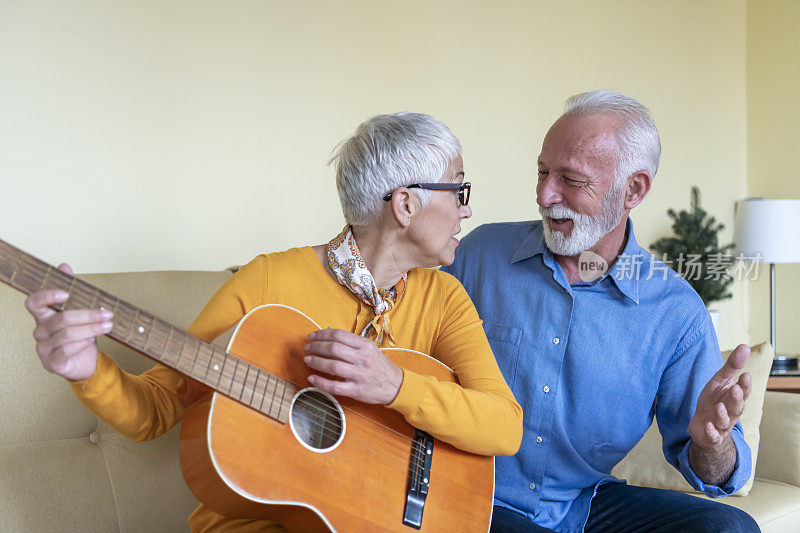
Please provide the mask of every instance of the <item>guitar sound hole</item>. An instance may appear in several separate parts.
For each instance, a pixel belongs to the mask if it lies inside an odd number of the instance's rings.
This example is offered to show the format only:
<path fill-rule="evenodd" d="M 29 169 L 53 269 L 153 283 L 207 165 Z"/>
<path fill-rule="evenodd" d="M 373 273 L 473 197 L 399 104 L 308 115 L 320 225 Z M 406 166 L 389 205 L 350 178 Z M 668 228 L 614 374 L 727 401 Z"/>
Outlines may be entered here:
<path fill-rule="evenodd" d="M 313 451 L 322 452 L 331 451 L 339 444 L 344 435 L 345 421 L 341 408 L 336 400 L 328 394 L 313 388 L 308 388 L 299 392 L 293 400 L 290 418 L 290 425 L 295 436 L 305 447 Z"/>

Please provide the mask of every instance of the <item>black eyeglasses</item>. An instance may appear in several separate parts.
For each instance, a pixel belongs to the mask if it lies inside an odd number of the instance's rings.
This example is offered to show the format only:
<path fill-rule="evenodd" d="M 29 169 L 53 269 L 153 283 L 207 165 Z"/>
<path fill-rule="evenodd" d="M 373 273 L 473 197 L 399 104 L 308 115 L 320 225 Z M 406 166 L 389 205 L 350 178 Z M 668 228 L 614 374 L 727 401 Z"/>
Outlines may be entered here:
<path fill-rule="evenodd" d="M 471 189 L 471 182 L 464 182 L 462 183 L 418 183 L 405 186 L 407 188 L 419 188 L 429 190 L 458 190 L 458 198 L 459 202 L 463 207 L 468 205 Z M 383 201 L 390 201 L 394 191 L 393 191 L 383 197 Z"/>

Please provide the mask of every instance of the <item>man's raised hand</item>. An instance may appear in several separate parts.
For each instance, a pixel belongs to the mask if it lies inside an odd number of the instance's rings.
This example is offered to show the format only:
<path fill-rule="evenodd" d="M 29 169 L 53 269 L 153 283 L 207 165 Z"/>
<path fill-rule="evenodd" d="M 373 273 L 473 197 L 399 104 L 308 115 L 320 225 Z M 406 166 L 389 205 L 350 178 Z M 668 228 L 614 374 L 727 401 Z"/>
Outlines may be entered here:
<path fill-rule="evenodd" d="M 696 411 L 689 425 L 689 433 L 694 445 L 706 450 L 718 448 L 727 443 L 732 428 L 738 421 L 744 408 L 744 404 L 750 393 L 752 382 L 750 374 L 745 372 L 735 381 L 736 375 L 745 365 L 751 352 L 747 345 L 741 344 L 730 355 L 722 368 L 711 378 L 702 391 L 698 399 Z"/>

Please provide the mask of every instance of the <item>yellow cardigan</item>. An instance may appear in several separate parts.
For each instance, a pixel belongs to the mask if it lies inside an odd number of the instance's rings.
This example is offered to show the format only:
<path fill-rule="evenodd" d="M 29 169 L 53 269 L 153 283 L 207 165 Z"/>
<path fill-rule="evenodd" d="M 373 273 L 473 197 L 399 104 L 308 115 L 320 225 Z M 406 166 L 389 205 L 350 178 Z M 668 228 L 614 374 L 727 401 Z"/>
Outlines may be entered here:
<path fill-rule="evenodd" d="M 505 382 L 493 356 L 476 310 L 463 287 L 451 275 L 435 270 L 419 268 L 409 271 L 406 292 L 391 312 L 392 330 L 397 346 L 429 354 L 447 365 L 458 375 L 460 386 L 405 370 L 399 394 L 388 407 L 401 413 L 409 423 L 463 450 L 486 455 L 512 455 L 518 450 L 522 435 L 522 410 Z M 208 302 L 187 331 L 200 339 L 211 341 L 232 327 L 252 308 L 269 303 L 288 305 L 302 311 L 323 328 L 330 327 L 360 333 L 374 317 L 374 311 L 330 277 L 312 248 L 306 247 L 256 257 L 226 282 Z M 72 388 L 79 400 L 120 433 L 136 441 L 153 439 L 165 433 L 181 420 L 183 410 L 177 391 L 181 373 L 160 364 L 139 376 L 124 373 L 107 355 L 100 353 L 96 372 L 88 379 L 72 383 Z M 194 531 L 281 531 L 280 527 L 263 521 L 226 519 L 202 504 L 189 519 Z"/>

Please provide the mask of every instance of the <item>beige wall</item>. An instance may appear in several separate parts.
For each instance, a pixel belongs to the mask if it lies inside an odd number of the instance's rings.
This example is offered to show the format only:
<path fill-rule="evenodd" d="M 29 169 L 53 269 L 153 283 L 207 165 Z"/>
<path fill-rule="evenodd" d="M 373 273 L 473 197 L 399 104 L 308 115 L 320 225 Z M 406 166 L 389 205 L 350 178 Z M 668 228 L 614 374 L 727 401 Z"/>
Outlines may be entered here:
<path fill-rule="evenodd" d="M 343 224 L 327 159 L 334 145 L 370 114 L 407 110 L 427 112 L 448 123 L 464 145 L 467 175 L 472 182 L 475 216 L 466 229 L 488 221 L 535 218 L 535 160 L 544 134 L 568 95 L 597 87 L 613 88 L 635 96 L 651 107 L 662 135 L 663 161 L 650 198 L 634 212 L 638 240 L 645 246 L 669 232 L 666 208 L 687 206 L 692 184 L 702 187 L 705 207 L 729 226 L 724 237 L 730 240 L 734 201 L 747 195 L 747 134 L 744 0 L 441 2 L 143 1 L 122 3 L 86 0 L 46 1 L 27 0 L 0 3 L 0 147 L 0 172 L 5 202 L 0 214 L 1 236 L 50 261 L 70 260 L 79 271 L 219 268 L 246 261 L 257 253 L 328 240 Z M 737 284 L 733 300 L 723 303 L 722 346 L 748 341 L 746 285 Z"/>
<path fill-rule="evenodd" d="M 800 173 L 796 158 L 800 145 L 798 130 L 800 123 L 800 106 L 797 102 L 800 92 L 800 3 L 795 0 L 748 0 L 747 5 L 747 52 L 748 192 L 750 196 L 770 198 L 800 198 Z M 800 300 L 800 264 L 785 264 L 776 266 L 777 317 L 776 330 L 778 352 L 800 354 L 800 330 L 797 326 L 798 304 Z M 765 267 L 758 283 L 754 284 L 751 298 L 752 338 L 754 342 L 769 340 L 769 268 Z"/>

